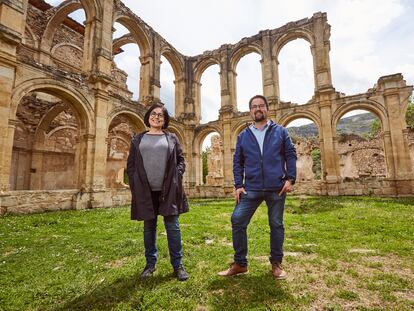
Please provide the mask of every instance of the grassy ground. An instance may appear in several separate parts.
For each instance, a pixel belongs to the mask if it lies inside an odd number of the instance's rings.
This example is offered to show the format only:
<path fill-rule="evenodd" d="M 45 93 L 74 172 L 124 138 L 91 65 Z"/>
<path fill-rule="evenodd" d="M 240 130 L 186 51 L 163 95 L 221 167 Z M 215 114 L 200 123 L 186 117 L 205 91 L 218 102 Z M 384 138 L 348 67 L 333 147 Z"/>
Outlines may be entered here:
<path fill-rule="evenodd" d="M 286 233 L 284 266 L 289 274 L 286 281 L 276 281 L 272 279 L 268 262 L 269 242 L 266 208 L 263 204 L 256 213 L 249 227 L 249 274 L 232 278 L 223 278 L 216 275 L 218 271 L 225 269 L 232 260 L 230 216 L 234 205 L 232 201 L 197 200 L 191 202 L 191 212 L 180 217 L 184 246 L 184 262 L 191 277 L 187 282 L 178 282 L 171 274 L 164 228 L 160 218 L 158 232 L 159 260 L 156 273 L 150 280 L 140 281 L 138 277 L 145 263 L 142 236 L 142 223 L 129 221 L 129 208 L 118 208 L 60 212 L 23 216 L 7 216 L 0 219 L 0 310 L 249 310 L 414 310 L 414 199 L 346 198 L 307 198 L 289 197 L 285 217 L 285 229 Z"/>

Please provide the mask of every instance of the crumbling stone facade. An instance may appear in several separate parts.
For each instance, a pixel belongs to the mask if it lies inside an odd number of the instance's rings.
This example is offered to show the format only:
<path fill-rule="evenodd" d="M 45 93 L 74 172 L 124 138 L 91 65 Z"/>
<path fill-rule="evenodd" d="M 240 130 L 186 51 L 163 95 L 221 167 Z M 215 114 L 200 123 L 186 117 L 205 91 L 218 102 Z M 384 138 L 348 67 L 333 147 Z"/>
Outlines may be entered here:
<path fill-rule="evenodd" d="M 0 212 L 33 212 L 46 210 L 111 206 L 129 203 L 129 195 L 123 175 L 131 134 L 145 129 L 143 118 L 146 107 L 160 98 L 160 73 L 161 55 L 171 63 L 175 76 L 175 116 L 170 127 L 182 143 L 187 163 L 185 186 L 190 196 L 228 196 L 233 192 L 232 159 L 237 136 L 250 118 L 248 113 L 237 111 L 236 71 L 239 60 L 249 52 L 261 55 L 263 93 L 270 101 L 270 117 L 283 126 L 298 118 L 308 118 L 318 126 L 322 163 L 321 181 L 307 179 L 296 186 L 297 192 L 327 195 L 353 194 L 408 195 L 414 194 L 413 163 L 404 116 L 413 87 L 407 86 L 401 73 L 380 77 L 373 88 L 362 94 L 347 96 L 335 90 L 332 84 L 329 55 L 330 47 L 330 27 L 325 13 L 315 13 L 312 17 L 289 23 L 276 29 L 262 31 L 235 44 L 225 44 L 216 49 L 194 56 L 183 55 L 118 0 L 65 0 L 55 8 L 40 0 L 4 0 L 0 4 Z M 363 180 L 346 180 L 341 177 L 341 159 L 335 125 L 345 113 L 356 109 L 365 109 L 375 114 L 381 120 L 383 153 L 386 165 L 386 176 L 367 182 Z M 278 56 L 285 44 L 297 38 L 309 41 L 314 67 L 315 93 L 304 106 L 281 102 L 279 93 Z M 201 146 L 205 137 L 212 132 L 219 133 L 223 145 L 222 158 L 223 185 L 212 191 L 202 183 Z M 203 72 L 212 64 L 220 65 L 221 106 L 218 120 L 200 125 L 201 106 L 200 83 Z M 126 86 L 126 74 L 115 66 L 113 57 L 123 45 L 132 42 L 139 46 L 141 67 L 138 102 L 131 100 L 131 93 Z M 86 21 L 82 26 L 66 16 L 81 7 L 85 11 Z M 131 33 L 113 40 L 113 26 L 115 22 L 122 23 Z"/>

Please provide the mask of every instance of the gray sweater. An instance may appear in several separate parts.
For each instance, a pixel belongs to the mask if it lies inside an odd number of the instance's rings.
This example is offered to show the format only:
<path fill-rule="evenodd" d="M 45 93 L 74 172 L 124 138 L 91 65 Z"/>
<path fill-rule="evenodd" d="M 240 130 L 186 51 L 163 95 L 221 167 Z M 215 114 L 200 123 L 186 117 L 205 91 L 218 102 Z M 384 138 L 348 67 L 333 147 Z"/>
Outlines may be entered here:
<path fill-rule="evenodd" d="M 161 191 L 164 179 L 167 161 L 168 149 L 168 142 L 166 138 L 165 134 L 160 135 L 148 134 L 148 133 L 143 136 L 139 146 L 139 149 L 142 155 L 144 167 L 147 175 L 150 186 L 152 191 Z"/>

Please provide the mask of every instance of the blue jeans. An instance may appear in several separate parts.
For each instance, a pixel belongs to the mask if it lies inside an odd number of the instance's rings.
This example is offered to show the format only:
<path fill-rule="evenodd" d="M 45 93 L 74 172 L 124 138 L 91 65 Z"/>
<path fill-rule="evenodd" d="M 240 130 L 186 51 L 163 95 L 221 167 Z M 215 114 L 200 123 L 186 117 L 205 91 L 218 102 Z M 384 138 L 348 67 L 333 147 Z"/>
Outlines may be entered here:
<path fill-rule="evenodd" d="M 239 203 L 236 206 L 231 217 L 233 246 L 235 252 L 234 257 L 234 261 L 240 265 L 245 266 L 248 264 L 247 257 L 248 246 L 247 237 L 247 227 L 253 215 L 260 204 L 265 200 L 268 210 L 268 220 L 270 228 L 270 254 L 269 261 L 272 263 L 281 263 L 283 258 L 283 249 L 284 235 L 283 216 L 286 194 L 279 196 L 277 192 L 263 191 L 254 191 L 250 190 L 245 194 L 241 194 Z"/>
<path fill-rule="evenodd" d="M 164 225 L 167 233 L 167 237 L 170 259 L 170 261 L 174 269 L 176 269 L 182 265 L 182 245 L 180 228 L 178 218 L 179 220 L 179 215 L 173 216 L 164 216 Z M 158 250 L 157 252 L 156 239 L 157 215 L 156 218 L 149 220 L 144 220 L 144 241 L 146 262 L 147 266 L 151 266 L 155 267 L 157 260 Z M 158 205 L 159 207 L 158 199 L 160 192 L 153 192 L 153 199 L 154 209 L 158 215 Z"/>

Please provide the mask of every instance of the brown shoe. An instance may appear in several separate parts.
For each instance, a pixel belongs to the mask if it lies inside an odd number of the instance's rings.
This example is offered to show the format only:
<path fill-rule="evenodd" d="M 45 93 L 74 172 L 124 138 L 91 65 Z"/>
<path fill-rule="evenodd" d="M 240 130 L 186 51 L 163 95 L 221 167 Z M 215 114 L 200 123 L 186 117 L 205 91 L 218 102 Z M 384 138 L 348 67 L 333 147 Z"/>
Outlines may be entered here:
<path fill-rule="evenodd" d="M 277 279 L 284 279 L 288 276 L 287 275 L 286 271 L 283 270 L 280 263 L 272 263 L 272 273 L 274 278 Z"/>
<path fill-rule="evenodd" d="M 242 266 L 236 263 L 232 263 L 229 269 L 219 272 L 218 275 L 223 276 L 232 276 L 248 272 L 247 266 Z"/>

